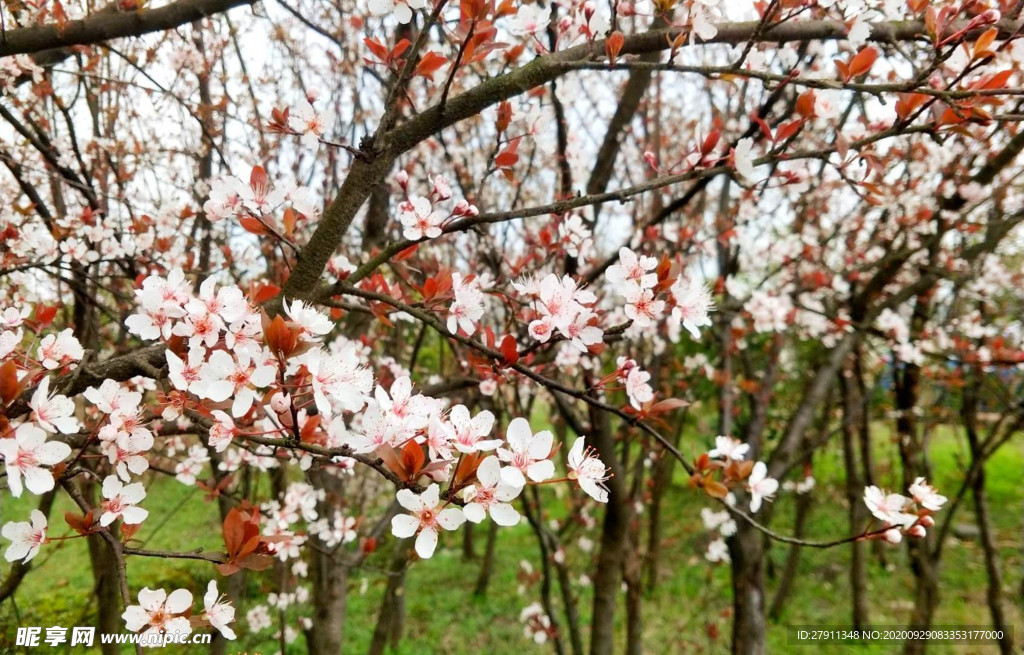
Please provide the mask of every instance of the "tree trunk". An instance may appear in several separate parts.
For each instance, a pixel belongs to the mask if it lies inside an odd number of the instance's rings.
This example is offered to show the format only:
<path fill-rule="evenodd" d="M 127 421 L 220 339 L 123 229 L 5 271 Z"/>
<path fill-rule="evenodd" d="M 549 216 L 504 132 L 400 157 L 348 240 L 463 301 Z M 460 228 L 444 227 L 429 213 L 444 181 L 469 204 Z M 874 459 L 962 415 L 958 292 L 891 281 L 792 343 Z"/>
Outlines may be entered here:
<path fill-rule="evenodd" d="M 769 617 L 774 620 L 779 618 L 784 609 L 796 578 L 802 547 L 793 543 L 789 548 L 785 565 L 770 608 Z M 797 498 L 797 504 L 794 531 L 794 536 L 801 539 L 804 535 L 805 529 L 811 505 L 811 494 L 800 494 Z"/>
<path fill-rule="evenodd" d="M 310 537 L 317 542 L 311 550 L 310 564 L 311 598 L 313 606 L 312 625 L 307 634 L 307 642 L 310 655 L 339 655 L 341 649 L 345 618 L 348 575 L 348 567 L 332 551 L 316 537 Z M 325 500 L 319 504 L 318 513 L 333 521 L 334 510 L 342 493 L 342 480 L 316 465 L 309 471 L 309 478 L 315 487 L 325 489 L 327 493 Z"/>
<path fill-rule="evenodd" d="M 613 476 L 607 482 L 609 493 L 602 529 L 600 552 L 593 582 L 593 604 L 591 620 L 591 655 L 612 655 L 614 648 L 614 615 L 622 581 L 625 550 L 629 522 L 624 470 L 617 456 L 607 414 L 590 406 L 590 419 L 592 430 L 592 442 L 604 463 L 612 470 Z"/>
<path fill-rule="evenodd" d="M 494 558 L 498 528 L 497 524 L 491 521 L 488 530 L 484 556 L 479 573 L 474 591 L 474 595 L 478 597 L 482 597 L 486 595 L 490 579 L 493 572 Z"/>
<path fill-rule="evenodd" d="M 462 536 L 462 551 L 464 559 L 468 561 L 474 560 L 476 556 L 474 544 L 474 524 L 468 521 L 463 525 Z"/>
<path fill-rule="evenodd" d="M 846 475 L 846 483 L 845 487 L 850 529 L 850 534 L 858 534 L 866 524 L 865 507 L 862 502 L 864 484 L 859 473 L 856 449 L 857 434 L 856 426 L 861 423 L 861 407 L 856 396 L 854 387 L 845 376 L 840 378 L 844 404 L 842 424 L 844 466 Z M 867 587 L 865 545 L 862 541 L 854 541 L 850 543 L 851 551 L 851 563 L 850 572 L 852 627 L 859 630 L 865 628 L 869 623 L 867 600 Z"/>
<path fill-rule="evenodd" d="M 994 630 L 1001 631 L 1003 636 L 999 641 L 1000 652 L 1004 655 L 1010 655 L 1013 651 L 1013 638 L 1004 611 L 1002 597 L 1002 574 L 1000 569 L 999 554 L 991 528 L 990 517 L 985 488 L 985 448 L 978 435 L 977 410 L 979 375 L 975 369 L 963 392 L 963 420 L 972 457 L 972 465 L 978 469 L 971 484 L 976 518 L 979 529 L 980 542 L 984 555 L 988 582 L 986 594 Z"/>
<path fill-rule="evenodd" d="M 122 601 L 117 574 L 117 562 L 111 547 L 104 538 L 97 534 L 91 534 L 87 539 L 96 598 L 97 621 L 95 625 L 98 634 L 114 634 L 123 632 L 123 624 L 121 619 Z M 92 506 L 96 506 L 94 497 L 95 485 L 83 485 L 79 486 L 83 497 L 87 498 Z M 104 655 L 118 655 L 121 649 L 115 644 L 101 644 L 101 649 Z M 111 531 L 116 530 L 115 525 L 110 525 Z"/>
<path fill-rule="evenodd" d="M 766 633 L 763 558 L 763 545 L 760 532 L 745 522 L 739 520 L 736 533 L 728 541 L 731 563 L 734 614 L 733 618 L 732 651 L 733 655 L 762 655 L 766 654 L 765 643 Z"/>
<path fill-rule="evenodd" d="M 387 647 L 397 649 L 403 629 L 405 613 L 405 583 L 411 538 L 396 540 L 390 564 L 387 585 L 368 653 L 370 655 L 382 655 Z"/>

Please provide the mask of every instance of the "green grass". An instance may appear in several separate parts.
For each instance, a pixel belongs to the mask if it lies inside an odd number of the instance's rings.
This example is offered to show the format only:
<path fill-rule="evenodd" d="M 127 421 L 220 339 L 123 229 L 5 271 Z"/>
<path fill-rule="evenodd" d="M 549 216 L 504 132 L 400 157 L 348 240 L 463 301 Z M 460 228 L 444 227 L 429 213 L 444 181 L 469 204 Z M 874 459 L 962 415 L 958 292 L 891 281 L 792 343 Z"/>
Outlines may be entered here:
<path fill-rule="evenodd" d="M 447 535 L 433 560 L 413 564 L 408 577 L 405 637 L 397 653 L 504 654 L 549 653 L 550 646 L 538 646 L 523 637 L 519 611 L 540 596 L 536 584 L 520 596 L 519 561 L 537 562 L 537 544 L 526 524 L 499 532 L 496 565 L 486 599 L 472 597 L 480 561 L 463 561 L 459 535 Z M 658 653 L 728 653 L 730 597 L 728 567 L 707 565 L 702 556 L 707 535 L 700 524 L 699 509 L 706 503 L 685 486 L 682 474 L 666 500 L 665 542 L 660 585 L 645 602 L 644 627 L 647 650 Z M 92 587 L 86 544 L 79 538 L 46 546 L 17 594 L 15 604 L 0 605 L 0 653 L 12 642 L 16 625 L 85 625 L 96 609 L 86 590 Z M 848 624 L 849 609 L 847 576 L 850 548 L 805 549 L 800 560 L 800 572 L 782 619 L 770 625 L 768 639 L 771 652 L 846 653 L 893 653 L 894 646 L 853 647 L 832 645 L 799 648 L 787 645 L 786 624 Z M 1022 581 L 1021 536 L 1024 531 L 1024 448 L 1018 439 L 1003 448 L 987 466 L 987 485 L 1007 589 L 1006 607 L 1019 639 L 1023 638 L 1021 606 L 1015 593 Z M 220 546 L 217 510 L 200 492 L 166 480 L 153 485 L 146 503 L 152 514 L 137 537 L 149 548 L 180 550 Z M 949 625 L 988 624 L 984 565 L 978 543 L 950 538 L 941 566 L 941 602 L 934 622 Z M 389 544 L 350 577 L 344 653 L 364 653 L 369 643 L 384 587 Z M 807 539 L 830 539 L 849 533 L 841 481 L 841 454 L 835 447 L 820 450 L 815 459 L 816 486 Z M 872 619 L 876 624 L 905 625 L 911 605 L 913 582 L 903 548 L 887 548 L 890 571 L 872 561 L 869 567 Z M 207 579 L 219 576 L 212 566 L 199 562 L 137 558 L 128 559 L 133 594 L 142 586 L 191 589 L 199 606 Z M 929 450 L 937 487 L 951 495 L 956 489 L 966 457 L 961 443 L 948 431 L 939 431 Z M 271 591 L 267 575 L 252 575 L 236 629 L 241 638 L 228 652 L 275 653 L 274 628 L 252 635 L 244 620 L 245 611 Z M 0 521 L 25 519 L 35 499 L 3 499 Z M 571 543 L 567 555 L 575 579 L 590 573 L 592 556 Z M 881 483 L 895 488 L 897 471 L 885 467 L 895 448 L 880 439 Z M 792 518 L 792 500 L 785 494 L 777 500 L 775 528 L 787 532 Z M 995 652 L 990 646 L 934 646 L 933 654 Z M 51 516 L 51 536 L 66 531 L 61 516 L 72 507 L 61 499 Z M 580 615 L 587 622 L 590 598 L 587 586 L 578 586 Z M 775 543 L 768 554 L 780 572 L 787 548 Z M 967 501 L 955 523 L 972 523 L 973 515 Z M 542 491 L 551 511 L 561 505 L 550 488 Z M 288 648 L 288 653 L 306 652 L 302 636 Z M 486 529 L 476 530 L 476 547 L 482 552 Z M 288 611 L 292 618 L 308 614 L 304 607 Z M 617 634 L 624 635 L 623 612 L 619 611 Z M 190 652 L 172 647 L 162 653 Z M 769 597 L 776 584 L 768 578 Z"/>

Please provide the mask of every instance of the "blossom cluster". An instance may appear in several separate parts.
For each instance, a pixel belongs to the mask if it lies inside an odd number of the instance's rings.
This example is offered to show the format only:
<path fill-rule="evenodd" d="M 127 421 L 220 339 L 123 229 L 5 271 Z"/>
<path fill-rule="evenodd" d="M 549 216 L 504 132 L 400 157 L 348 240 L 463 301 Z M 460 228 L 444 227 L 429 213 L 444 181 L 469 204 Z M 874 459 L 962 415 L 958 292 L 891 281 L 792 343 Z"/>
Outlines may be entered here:
<path fill-rule="evenodd" d="M 933 513 L 940 510 L 948 499 L 942 495 L 922 477 L 917 477 L 908 490 L 909 497 L 895 493 L 888 493 L 876 486 L 865 487 L 864 501 L 873 516 L 884 524 L 880 533 L 881 537 L 890 543 L 900 543 L 904 535 L 915 538 L 922 538 L 926 536 L 928 528 L 934 525 Z"/>
<path fill-rule="evenodd" d="M 421 558 L 431 557 L 437 545 L 439 531 L 456 530 L 465 520 L 480 524 L 488 515 L 499 526 L 516 526 L 521 517 L 511 504 L 521 493 L 526 484 L 553 481 L 556 465 L 549 459 L 555 451 L 552 434 L 548 431 L 533 432 L 526 418 L 516 418 L 509 423 L 504 440 L 482 440 L 491 430 L 492 417 L 486 411 L 476 417 L 487 416 L 484 421 L 469 420 L 468 412 L 461 412 L 462 433 L 469 437 L 459 442 L 460 431 L 442 426 L 442 440 L 426 438 L 432 452 L 441 454 L 450 449 L 452 440 L 460 455 L 452 480 L 443 496 L 437 483 L 432 481 L 420 494 L 405 488 L 397 493 L 398 503 L 409 512 L 392 518 L 392 533 L 400 538 L 416 537 L 415 548 Z M 608 502 L 608 491 L 604 484 L 608 477 L 607 469 L 593 450 L 586 447 L 584 437 L 578 437 L 567 455 L 565 479 L 575 481 L 582 490 L 599 502 Z M 494 450 L 496 454 L 483 456 L 482 451 Z M 457 406 L 450 413 L 456 415 Z"/>
<path fill-rule="evenodd" d="M 580 352 L 587 352 L 589 348 L 603 341 L 604 331 L 597 325 L 598 317 L 594 309 L 598 297 L 590 291 L 580 287 L 576 280 L 567 275 L 560 278 L 554 274 L 549 274 L 539 280 L 534 277 L 526 277 L 512 284 L 516 291 L 533 299 L 532 305 L 537 316 L 528 326 L 530 336 L 539 342 L 546 344 L 557 332 Z"/>

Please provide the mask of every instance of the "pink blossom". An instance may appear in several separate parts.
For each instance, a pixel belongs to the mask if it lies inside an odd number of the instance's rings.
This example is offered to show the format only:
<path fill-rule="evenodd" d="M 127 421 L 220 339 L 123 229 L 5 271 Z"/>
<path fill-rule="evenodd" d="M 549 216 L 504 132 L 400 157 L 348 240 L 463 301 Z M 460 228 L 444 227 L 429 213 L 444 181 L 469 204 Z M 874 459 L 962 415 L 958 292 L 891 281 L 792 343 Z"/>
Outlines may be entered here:
<path fill-rule="evenodd" d="M 475 472 L 480 485 L 472 485 L 465 490 L 464 497 L 467 503 L 463 509 L 466 519 L 474 523 L 481 523 L 488 513 L 497 525 L 504 526 L 513 526 L 519 523 L 521 517 L 509 503 L 517 497 L 522 490 L 522 486 L 517 487 L 507 483 L 502 475 L 499 459 L 493 455 L 485 458 L 480 464 Z"/>
<path fill-rule="evenodd" d="M 747 482 L 750 495 L 750 511 L 755 514 L 761 506 L 763 500 L 770 500 L 777 490 L 779 486 L 778 481 L 772 478 L 767 476 L 767 466 L 762 462 L 755 463 Z"/>
<path fill-rule="evenodd" d="M 617 288 L 624 291 L 629 288 L 635 287 L 641 289 L 647 289 L 655 286 L 658 279 L 657 274 L 652 272 L 657 268 L 658 262 L 656 258 L 636 254 L 631 249 L 624 247 L 619 249 L 619 263 L 608 268 L 606 275 L 608 282 Z"/>
<path fill-rule="evenodd" d="M 568 474 L 569 479 L 576 480 L 580 487 L 589 495 L 599 502 L 604 503 L 608 502 L 608 489 L 604 483 L 609 479 L 610 475 L 607 469 L 593 449 L 585 448 L 585 437 L 577 437 L 567 456 Z"/>
<path fill-rule="evenodd" d="M 31 522 L 8 522 L 4 524 L 0 533 L 5 538 L 12 542 L 5 552 L 5 559 L 9 562 L 20 561 L 25 564 L 30 561 L 37 555 L 40 548 L 46 541 L 47 520 L 45 515 L 37 509 L 33 509 L 30 514 Z"/>
<path fill-rule="evenodd" d="M 192 630 L 189 619 L 181 615 L 190 609 L 192 604 L 192 595 L 189 591 L 182 589 L 175 590 L 168 596 L 163 589 L 152 590 L 144 588 L 138 593 L 139 605 L 128 606 L 122 614 L 127 630 L 137 632 L 148 626 L 143 634 L 147 635 L 163 633 L 180 633 L 189 634 Z"/>
<path fill-rule="evenodd" d="M 672 318 L 688 330 L 695 340 L 700 336 L 698 328 L 713 325 L 708 313 L 714 310 L 714 305 L 707 287 L 691 278 L 680 276 L 671 287 L 671 291 L 675 304 L 672 313 Z"/>
<path fill-rule="evenodd" d="M 415 549 L 420 558 L 427 559 L 433 555 L 438 539 L 438 533 L 440 529 L 451 531 L 456 529 L 466 520 L 463 511 L 457 507 L 441 508 L 439 496 L 440 492 L 437 484 L 432 484 L 420 495 L 406 488 L 397 492 L 397 499 L 400 505 L 412 514 L 399 514 L 392 519 L 392 535 L 401 538 L 408 538 L 418 533 L 415 543 Z"/>
<path fill-rule="evenodd" d="M 41 340 L 38 350 L 38 358 L 46 369 L 53 370 L 80 360 L 84 354 L 84 350 L 77 339 L 73 335 L 72 328 L 68 328 L 56 335 L 50 333 Z"/>
<path fill-rule="evenodd" d="M 302 99 L 289 113 L 289 127 L 302 135 L 302 143 L 305 148 L 315 151 L 319 145 L 319 139 L 325 135 L 332 127 L 334 119 L 332 113 L 328 111 L 318 113 L 308 100 Z"/>
<path fill-rule="evenodd" d="M 441 225 L 444 217 L 439 213 L 434 211 L 429 199 L 419 196 L 413 196 L 407 201 L 402 203 L 399 207 L 398 219 L 404 227 L 403 236 L 410 240 L 432 239 L 441 236 L 442 232 Z"/>
<path fill-rule="evenodd" d="M 124 523 L 133 525 L 142 523 L 148 516 L 148 510 L 135 506 L 145 498 L 146 494 L 142 483 L 138 482 L 126 485 L 116 476 L 109 476 L 104 479 L 102 487 L 102 494 L 105 500 L 101 505 L 103 510 L 100 519 L 100 524 L 105 527 L 109 525 L 120 517 Z"/>
<path fill-rule="evenodd" d="M 494 415 L 486 409 L 470 419 L 469 409 L 462 405 L 457 405 L 451 409 L 446 427 L 455 449 L 462 453 L 471 453 L 492 450 L 498 447 L 501 443 L 501 439 L 482 439 L 490 433 L 493 426 Z"/>
<path fill-rule="evenodd" d="M 708 456 L 712 458 L 722 458 L 739 461 L 745 458 L 750 449 L 750 445 L 742 443 L 740 440 L 726 436 L 717 436 L 715 439 L 716 447 L 708 452 Z"/>
<path fill-rule="evenodd" d="M 236 635 L 228 625 L 235 620 L 235 609 L 225 597 L 219 594 L 216 581 L 212 579 L 208 585 L 207 591 L 204 597 L 204 611 L 202 616 L 228 640 L 236 640 Z"/>
<path fill-rule="evenodd" d="M 908 491 L 915 503 L 928 510 L 937 511 L 945 504 L 948 499 L 937 492 L 935 488 L 928 484 L 924 477 L 918 477 L 910 486 Z"/>
<path fill-rule="evenodd" d="M 552 451 L 553 439 L 551 432 L 546 430 L 534 433 L 527 419 L 518 417 L 509 422 L 506 433 L 507 448 L 498 448 L 497 453 L 500 460 L 510 465 L 501 469 L 503 480 L 512 487 L 522 487 L 526 481 L 524 475 L 534 482 L 540 482 L 553 478 L 555 471 L 554 465 L 549 459 Z"/>
<path fill-rule="evenodd" d="M 659 318 L 664 311 L 665 305 L 664 301 L 655 299 L 654 293 L 651 289 L 642 290 L 636 286 L 628 290 L 625 295 L 626 303 L 624 310 L 627 318 L 631 319 L 639 327 L 649 327 Z"/>
<path fill-rule="evenodd" d="M 74 415 L 75 409 L 75 402 L 63 395 L 57 394 L 50 396 L 49 391 L 50 377 L 44 377 L 40 382 L 29 403 L 32 412 L 31 416 L 40 427 L 51 433 L 58 432 L 69 434 L 76 432 L 80 427 L 79 422 Z"/>
<path fill-rule="evenodd" d="M 213 410 L 211 413 L 214 419 L 213 423 L 209 429 L 209 445 L 214 448 L 217 452 L 223 452 L 231 442 L 236 433 L 235 424 L 231 417 L 224 412 L 219 410 Z"/>
<path fill-rule="evenodd" d="M 16 428 L 14 436 L 9 438 L 0 438 L 0 454 L 4 459 L 7 475 L 7 483 L 13 497 L 20 497 L 24 486 L 33 494 L 42 494 L 53 489 L 55 485 L 54 478 L 50 471 L 43 467 L 56 465 L 70 455 L 72 449 L 65 443 L 54 441 L 46 442 L 46 434 L 43 430 L 31 423 L 23 423 Z"/>

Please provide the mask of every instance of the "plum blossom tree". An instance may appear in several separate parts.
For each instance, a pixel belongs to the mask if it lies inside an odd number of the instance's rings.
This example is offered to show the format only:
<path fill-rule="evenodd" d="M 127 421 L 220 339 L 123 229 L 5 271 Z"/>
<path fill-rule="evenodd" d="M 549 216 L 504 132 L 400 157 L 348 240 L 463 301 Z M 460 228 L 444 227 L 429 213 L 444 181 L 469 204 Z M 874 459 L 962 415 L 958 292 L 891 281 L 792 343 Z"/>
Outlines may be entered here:
<path fill-rule="evenodd" d="M 1024 359 L 1020 306 L 1022 4 L 1013 0 L 811 0 L 630 2 L 445 0 L 169 0 L 162 3 L 6 2 L 0 51 L 3 217 L 0 271 L 6 298 L 0 310 L 0 494 L 38 497 L 38 508 L 4 519 L 5 558 L 15 562 L 0 588 L 0 603 L 14 595 L 33 560 L 57 542 L 86 540 L 102 632 L 217 631 L 214 653 L 245 633 L 274 629 L 282 651 L 299 636 L 314 655 L 344 652 L 348 581 L 386 543 L 394 549 L 371 653 L 400 638 L 405 569 L 487 524 L 489 572 L 499 535 L 528 528 L 537 544 L 538 583 L 520 616 L 526 637 L 561 652 L 590 653 L 643 652 L 644 587 L 655 585 L 670 547 L 661 530 L 676 466 L 710 506 L 691 520 L 711 537 L 699 547 L 707 564 L 730 567 L 733 653 L 766 652 L 766 545 L 806 548 L 849 548 L 853 623 L 866 625 L 865 544 L 905 544 L 914 576 L 912 627 L 926 628 L 935 620 L 943 546 L 968 494 L 980 526 L 993 626 L 1006 627 L 999 557 L 988 520 L 984 464 L 1024 427 L 1018 370 Z M 215 503 L 221 546 L 170 552 L 152 548 L 152 484 L 202 488 Z M 805 537 L 815 453 L 841 435 L 849 531 L 824 541 Z M 971 461 L 957 492 L 937 492 L 926 443 L 936 422 L 960 425 Z M 129 560 L 191 560 L 205 568 L 203 608 L 192 607 L 196 589 L 151 589 L 131 579 Z M 872 458 L 877 422 L 891 415 L 904 494 L 885 492 Z M 798 520 L 792 533 L 780 528 L 773 508 L 796 496 Z M 61 523 L 49 515 L 56 496 L 78 507 Z M 266 592 L 238 620 L 252 579 Z M 574 577 L 593 587 L 584 620 Z M 615 632 L 625 586 L 625 635 Z M 574 562 L 566 548 L 595 553 Z"/>

